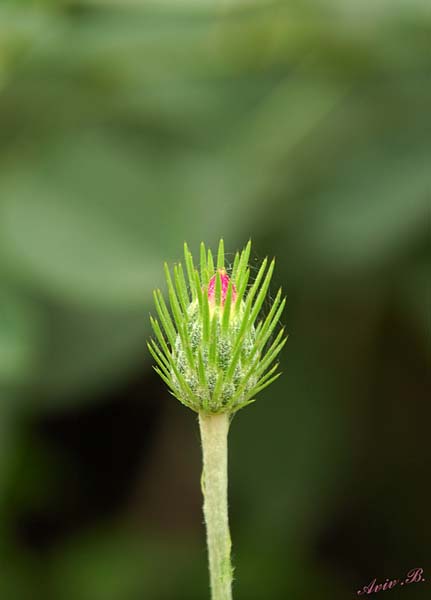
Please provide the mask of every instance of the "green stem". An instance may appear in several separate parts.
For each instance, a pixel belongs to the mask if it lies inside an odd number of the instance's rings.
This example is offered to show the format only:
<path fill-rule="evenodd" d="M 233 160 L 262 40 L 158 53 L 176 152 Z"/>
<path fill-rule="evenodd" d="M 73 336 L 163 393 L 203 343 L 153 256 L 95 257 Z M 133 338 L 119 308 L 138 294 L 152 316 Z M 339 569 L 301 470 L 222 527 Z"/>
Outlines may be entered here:
<path fill-rule="evenodd" d="M 229 417 L 227 413 L 213 415 L 199 415 L 199 419 L 203 456 L 203 472 L 202 487 L 204 499 L 204 514 L 206 526 L 210 577 L 212 596 L 212 600 L 232 600 L 232 571 L 230 554 L 231 550 L 231 543 L 228 520 L 227 476 L 227 441 L 229 426 Z"/>

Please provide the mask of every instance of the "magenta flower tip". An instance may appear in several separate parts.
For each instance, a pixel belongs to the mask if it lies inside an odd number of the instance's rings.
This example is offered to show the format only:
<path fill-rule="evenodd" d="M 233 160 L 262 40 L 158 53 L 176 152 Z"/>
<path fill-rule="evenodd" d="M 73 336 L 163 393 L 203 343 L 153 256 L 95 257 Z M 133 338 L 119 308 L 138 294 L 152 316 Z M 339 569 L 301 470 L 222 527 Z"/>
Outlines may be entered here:
<path fill-rule="evenodd" d="M 225 269 L 219 269 L 218 273 L 220 273 L 221 281 L 221 303 L 223 307 L 226 299 L 230 278 Z M 208 298 L 211 303 L 215 303 L 215 295 L 217 272 L 211 278 L 208 285 Z M 235 284 L 232 281 L 232 303 L 236 301 L 237 292 Z"/>

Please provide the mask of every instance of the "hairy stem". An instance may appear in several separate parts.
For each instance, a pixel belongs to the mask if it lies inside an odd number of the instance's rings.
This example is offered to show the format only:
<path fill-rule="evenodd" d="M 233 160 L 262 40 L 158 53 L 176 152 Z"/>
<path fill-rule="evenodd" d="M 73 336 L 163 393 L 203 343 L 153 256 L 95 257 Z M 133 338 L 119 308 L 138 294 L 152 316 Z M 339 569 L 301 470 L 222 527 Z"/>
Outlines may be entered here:
<path fill-rule="evenodd" d="M 206 526 L 212 600 L 232 600 L 232 571 L 230 554 L 231 550 L 231 543 L 228 520 L 227 475 L 227 441 L 229 426 L 229 414 L 223 413 L 215 415 L 199 415 L 199 419 L 203 456 L 203 469 L 202 488 L 204 499 L 204 514 Z"/>

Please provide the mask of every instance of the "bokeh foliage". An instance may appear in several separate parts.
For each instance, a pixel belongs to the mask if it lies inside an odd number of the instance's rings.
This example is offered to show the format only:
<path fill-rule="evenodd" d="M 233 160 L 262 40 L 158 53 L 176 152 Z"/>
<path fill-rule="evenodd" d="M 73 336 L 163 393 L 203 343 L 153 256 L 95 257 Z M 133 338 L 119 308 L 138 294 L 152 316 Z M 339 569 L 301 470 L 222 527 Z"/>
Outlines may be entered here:
<path fill-rule="evenodd" d="M 282 358 L 285 374 L 258 404 L 233 423 L 231 441 L 231 503 L 238 599 L 343 598 L 375 576 L 399 576 L 422 561 L 431 532 L 426 513 L 430 496 L 420 468 L 430 458 L 424 430 L 428 415 L 429 369 L 431 134 L 431 12 L 422 0 L 294 0 L 286 2 L 191 2 L 4 0 L 0 6 L 0 396 L 0 596 L 10 599 L 111 600 L 202 598 L 207 584 L 198 491 L 199 458 L 193 418 L 183 414 L 154 382 L 146 349 L 152 289 L 162 284 L 164 260 L 177 260 L 185 239 L 196 253 L 201 240 L 214 247 L 221 235 L 232 253 L 252 236 L 259 260 L 266 254 L 278 256 L 277 282 L 287 292 L 289 342 Z M 98 519 L 76 520 L 40 552 L 37 533 L 29 538 L 24 516 L 61 513 L 83 484 L 78 466 L 38 428 L 48 419 L 86 419 L 87 411 L 101 411 L 110 397 L 137 377 L 143 380 L 141 405 L 154 413 L 153 395 L 164 408 L 161 416 L 144 424 L 154 434 L 145 449 L 144 468 L 124 485 L 124 501 Z M 156 489 L 194 499 L 180 508 L 166 507 L 155 520 L 147 504 L 132 501 L 141 485 L 155 495 L 151 506 L 161 503 Z M 105 449 L 107 478 L 114 460 L 95 430 L 93 443 Z M 176 464 L 167 451 L 180 452 L 179 477 L 162 469 Z M 112 441 L 124 425 L 114 402 Z M 180 450 L 166 440 L 185 439 L 191 440 Z M 162 527 L 171 511 L 177 516 L 172 527 Z M 177 438 L 156 433 L 173 429 Z"/>

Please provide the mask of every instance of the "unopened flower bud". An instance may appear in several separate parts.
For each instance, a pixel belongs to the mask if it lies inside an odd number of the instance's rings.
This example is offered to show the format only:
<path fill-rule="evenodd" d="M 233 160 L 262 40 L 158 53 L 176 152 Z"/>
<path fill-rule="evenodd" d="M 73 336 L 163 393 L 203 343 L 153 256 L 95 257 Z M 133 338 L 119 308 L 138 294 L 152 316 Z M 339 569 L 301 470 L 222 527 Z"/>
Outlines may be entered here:
<path fill-rule="evenodd" d="M 161 325 L 156 319 L 151 320 L 157 341 L 152 340 L 149 349 L 157 364 L 155 368 L 175 396 L 183 403 L 197 412 L 215 414 L 224 412 L 233 413 L 254 400 L 254 396 L 278 377 L 277 366 L 274 362 L 286 340 L 281 329 L 273 339 L 273 334 L 283 310 L 285 302 L 279 291 L 267 315 L 261 316 L 261 309 L 267 294 L 274 267 L 274 260 L 270 265 L 264 260 L 252 285 L 246 290 L 250 272 L 248 265 L 250 241 L 241 254 L 237 253 L 230 277 L 224 267 L 224 245 L 221 239 L 217 257 L 217 266 L 215 274 L 212 254 L 201 244 L 201 258 L 200 271 L 195 270 L 192 256 L 185 244 L 185 262 L 188 285 L 181 265 L 175 265 L 173 281 L 169 269 L 165 265 L 170 305 L 170 311 L 159 289 L 155 293 L 156 306 Z"/>

